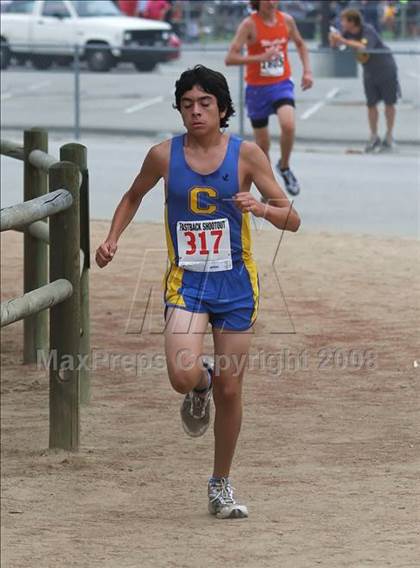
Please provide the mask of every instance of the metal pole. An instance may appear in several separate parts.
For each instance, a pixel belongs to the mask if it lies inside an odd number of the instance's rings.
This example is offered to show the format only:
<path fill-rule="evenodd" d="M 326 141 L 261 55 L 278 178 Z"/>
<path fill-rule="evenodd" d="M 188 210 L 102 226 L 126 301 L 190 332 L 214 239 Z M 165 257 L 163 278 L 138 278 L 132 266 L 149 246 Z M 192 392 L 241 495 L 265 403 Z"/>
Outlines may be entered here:
<path fill-rule="evenodd" d="M 68 162 L 61 162 L 51 167 L 49 175 L 50 191 L 63 187 L 69 191 L 73 198 L 73 205 L 66 210 L 50 217 L 50 281 L 63 278 L 69 281 L 73 289 L 73 295 L 50 309 L 50 407 L 49 447 L 77 451 L 79 446 L 80 421 L 79 408 L 79 368 L 82 363 L 80 359 L 80 247 L 79 177 L 79 170 L 76 165 Z"/>
<path fill-rule="evenodd" d="M 24 131 L 24 202 L 46 194 L 48 189 L 48 178 L 46 173 L 35 167 L 29 161 L 29 155 L 35 148 L 48 153 L 48 134 L 45 130 L 35 128 Z M 47 245 L 25 232 L 24 237 L 24 294 L 45 285 L 48 281 L 48 264 Z M 35 363 L 37 359 L 37 350 L 48 350 L 48 315 L 46 311 L 27 317 L 24 321 L 23 363 Z"/>
<path fill-rule="evenodd" d="M 404 39 L 407 37 L 407 2 L 400 2 L 401 18 L 401 38 Z"/>
<path fill-rule="evenodd" d="M 74 57 L 74 135 L 76 140 L 80 140 L 80 59 L 79 46 L 75 44 Z"/>
<path fill-rule="evenodd" d="M 239 92 L 239 133 L 240 137 L 244 137 L 244 66 L 239 64 L 239 86 L 238 84 Z"/>
<path fill-rule="evenodd" d="M 329 38 L 328 40 L 329 32 L 330 6 L 330 2 L 324 0 L 321 4 L 321 47 L 329 47 Z"/>
<path fill-rule="evenodd" d="M 189 42 L 190 40 L 191 19 L 191 8 L 189 0 L 187 0 L 184 5 L 186 18 L 185 17 L 186 23 L 186 41 Z"/>

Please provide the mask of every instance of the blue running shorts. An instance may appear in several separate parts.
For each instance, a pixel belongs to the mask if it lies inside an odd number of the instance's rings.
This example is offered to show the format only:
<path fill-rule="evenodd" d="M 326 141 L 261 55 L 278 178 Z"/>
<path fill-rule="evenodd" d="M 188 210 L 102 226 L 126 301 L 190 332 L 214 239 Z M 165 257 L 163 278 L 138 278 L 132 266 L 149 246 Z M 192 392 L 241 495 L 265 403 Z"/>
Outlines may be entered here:
<path fill-rule="evenodd" d="M 267 126 L 269 116 L 276 113 L 278 108 L 285 105 L 295 106 L 294 97 L 294 82 L 290 79 L 285 80 L 271 85 L 247 85 L 245 93 L 245 99 L 248 115 L 254 128 L 259 128 Z"/>

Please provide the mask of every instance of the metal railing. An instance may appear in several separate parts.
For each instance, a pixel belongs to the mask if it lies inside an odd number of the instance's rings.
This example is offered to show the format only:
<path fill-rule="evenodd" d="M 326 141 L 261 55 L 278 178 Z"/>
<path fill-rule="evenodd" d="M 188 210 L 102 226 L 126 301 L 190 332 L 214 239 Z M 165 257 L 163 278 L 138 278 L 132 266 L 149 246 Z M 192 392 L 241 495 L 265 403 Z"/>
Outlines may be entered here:
<path fill-rule="evenodd" d="M 147 59 L 147 55 L 152 52 L 166 54 L 174 52 L 173 48 L 163 47 L 129 46 L 111 46 L 97 44 L 82 46 L 75 45 L 67 51 L 67 56 L 73 60 L 72 74 L 73 78 L 71 87 L 73 92 L 72 101 L 72 112 L 71 126 L 75 140 L 80 139 L 82 127 L 82 115 L 81 104 L 83 100 L 82 87 L 82 76 L 83 66 L 88 54 L 91 50 L 111 52 L 115 50 L 141 55 L 143 60 Z M 314 63 L 321 63 L 322 73 L 329 68 L 332 77 L 356 77 L 358 65 L 354 57 L 352 50 L 348 49 L 343 51 L 335 50 L 328 47 L 315 46 L 308 44 L 307 49 L 312 56 Z M 238 113 L 237 133 L 244 137 L 245 129 L 244 66 L 235 66 L 237 75 L 237 97 L 236 106 Z M 200 46 L 184 46 L 182 50 L 183 54 L 197 53 L 197 62 L 202 61 L 207 54 L 217 54 L 222 62 L 227 50 L 227 45 L 222 46 L 201 44 Z M 407 46 L 391 50 L 394 56 L 413 56 L 417 58 L 420 56 L 420 49 L 417 45 L 413 47 Z M 54 57 L 47 54 L 46 49 L 52 50 L 61 46 L 50 44 L 42 45 L 38 44 L 32 55 L 37 56 L 41 51 L 47 57 Z M 15 47 L 27 48 L 28 52 L 27 59 L 31 58 L 29 50 L 34 47 L 27 44 L 15 44 Z M 368 53 L 373 54 L 388 53 L 388 50 L 378 49 L 380 50 L 369 50 Z M 296 57 L 296 49 L 292 44 L 289 49 L 290 55 Z M 232 72 L 232 67 L 225 70 Z M 315 79 L 319 78 L 315 72 Z M 418 65 L 418 59 L 414 66 Z M 333 75 L 339 71 L 341 73 Z M 71 116 L 69 112 L 66 116 Z"/>
<path fill-rule="evenodd" d="M 81 48 L 75 45 L 74 50 L 74 136 L 76 140 L 80 139 L 81 127 L 81 83 L 80 79 L 81 69 Z M 237 66 L 238 95 L 238 132 L 239 136 L 243 137 L 245 132 L 245 111 L 244 88 L 244 65 Z M 308 47 L 309 53 L 338 58 L 338 59 L 348 65 L 349 60 L 353 62 L 353 55 L 350 50 L 342 51 L 334 50 L 329 47 Z M 139 47 L 124 47 L 125 50 L 135 53 L 146 53 L 152 51 L 160 51 L 164 53 L 174 51 L 163 47 L 159 48 Z M 420 56 L 420 48 L 410 49 L 411 48 L 401 49 L 392 51 L 396 55 Z M 204 43 L 200 48 L 200 52 L 207 53 L 226 53 L 226 47 L 222 47 L 206 46 Z M 378 54 L 389 53 L 389 50 L 379 49 L 365 51 L 370 54 Z M 99 46 L 86 46 L 86 50 L 92 49 L 109 50 L 109 47 L 97 45 Z M 196 48 L 187 47 L 182 50 L 186 53 L 191 52 L 197 52 Z M 357 64 L 354 59 L 353 72 L 357 76 Z M 288 51 L 292 54 L 297 52 L 296 48 L 292 46 Z M 119 49 L 124 49 L 120 45 Z M 339 61 L 336 65 L 340 65 Z"/>
<path fill-rule="evenodd" d="M 87 153 L 86 147 L 79 144 L 66 144 L 60 148 L 60 161 L 48 154 L 48 135 L 46 131 L 37 128 L 24 131 L 24 146 L 5 140 L 1 140 L 1 154 L 24 161 L 24 202 L 1 210 L 0 219 L 1 231 L 16 230 L 24 232 L 24 295 L 1 303 L 1 327 L 19 320 L 24 319 L 24 334 L 23 357 L 24 363 L 37 363 L 40 356 L 49 362 L 50 388 L 50 407 L 49 444 L 51 448 L 78 450 L 80 427 L 79 404 L 89 401 L 90 391 L 88 364 L 80 367 L 79 363 L 89 358 L 90 350 L 89 306 L 89 225 Z M 48 307 L 50 317 L 48 338 Z M 47 252 L 49 243 L 49 264 Z"/>

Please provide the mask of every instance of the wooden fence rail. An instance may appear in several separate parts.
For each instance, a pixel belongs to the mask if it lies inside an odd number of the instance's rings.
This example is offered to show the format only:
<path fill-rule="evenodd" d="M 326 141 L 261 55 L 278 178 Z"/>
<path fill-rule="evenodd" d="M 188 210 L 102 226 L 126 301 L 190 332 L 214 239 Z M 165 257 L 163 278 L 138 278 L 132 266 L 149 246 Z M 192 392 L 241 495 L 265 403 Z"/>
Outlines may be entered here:
<path fill-rule="evenodd" d="M 5 208 L 0 211 L 0 230 L 4 231 L 17 228 L 40 220 L 53 215 L 71 206 L 73 201 L 71 194 L 67 190 L 60 189 L 46 195 L 18 204 Z"/>
<path fill-rule="evenodd" d="M 70 283 L 64 279 L 59 279 L 42 287 L 27 293 L 20 297 L 1 303 L 1 323 L 2 327 L 20 320 L 32 314 L 51 307 L 71 296 L 74 291 Z"/>
<path fill-rule="evenodd" d="M 52 166 L 59 161 L 53 156 L 41 150 L 33 150 L 28 157 L 30 164 L 38 168 L 46 174 Z"/>
<path fill-rule="evenodd" d="M 79 404 L 88 402 L 90 395 L 89 370 L 90 340 L 89 317 L 89 205 L 86 148 L 79 144 L 68 144 L 60 148 L 60 161 L 48 153 L 48 136 L 46 131 L 37 128 L 24 131 L 24 146 L 3 139 L 0 146 L 1 154 L 24 161 L 24 202 L 1 210 L 1 230 L 15 229 L 24 232 L 24 295 L 1 304 L 1 325 L 7 325 L 20 319 L 24 320 L 24 344 L 23 355 L 24 363 L 37 363 L 41 354 L 43 362 L 48 360 L 50 376 L 50 447 L 77 450 L 79 446 L 80 421 L 79 414 Z M 82 359 L 84 363 L 80 370 L 76 363 Z M 68 365 L 68 360 L 75 361 L 74 365 Z M 49 224 L 43 219 L 49 218 Z"/>
<path fill-rule="evenodd" d="M 11 157 L 20 160 L 24 161 L 24 147 L 14 142 L 8 140 L 2 139 L 0 143 L 0 154 Z"/>
<path fill-rule="evenodd" d="M 23 227 L 16 227 L 15 230 L 21 232 L 29 232 L 33 236 L 38 239 L 48 244 L 50 243 L 49 236 L 49 228 L 47 224 L 40 221 L 35 222 Z M 84 251 L 80 248 L 80 273 L 81 278 L 85 269 L 85 256 Z"/>
<path fill-rule="evenodd" d="M 27 226 L 21 227 L 16 227 L 15 231 L 16 230 L 22 232 L 27 232 L 35 238 L 39 239 L 45 243 L 49 245 L 49 227 L 47 223 L 40 221 L 36 221 Z"/>

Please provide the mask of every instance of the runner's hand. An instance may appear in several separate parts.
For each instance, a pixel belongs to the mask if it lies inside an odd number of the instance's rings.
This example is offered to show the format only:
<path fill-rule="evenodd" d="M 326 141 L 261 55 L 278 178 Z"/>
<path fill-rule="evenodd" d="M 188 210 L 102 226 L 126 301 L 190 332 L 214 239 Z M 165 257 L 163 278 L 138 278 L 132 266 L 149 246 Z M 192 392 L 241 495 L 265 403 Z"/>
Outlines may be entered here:
<path fill-rule="evenodd" d="M 244 213 L 250 212 L 257 217 L 264 217 L 266 209 L 266 205 L 256 200 L 254 196 L 249 192 L 241 192 L 234 195 L 234 200 L 237 207 Z"/>
<path fill-rule="evenodd" d="M 106 241 L 100 245 L 97 250 L 95 258 L 97 265 L 101 268 L 105 267 L 113 258 L 117 250 L 117 243 L 114 241 Z"/>
<path fill-rule="evenodd" d="M 313 85 L 313 77 L 311 72 L 304 72 L 302 78 L 301 84 L 302 90 L 306 90 L 311 88 Z"/>
<path fill-rule="evenodd" d="M 268 48 L 265 52 L 258 56 L 258 61 L 262 62 L 269 61 L 277 59 L 277 58 L 279 54 L 279 49 L 274 46 Z"/>

